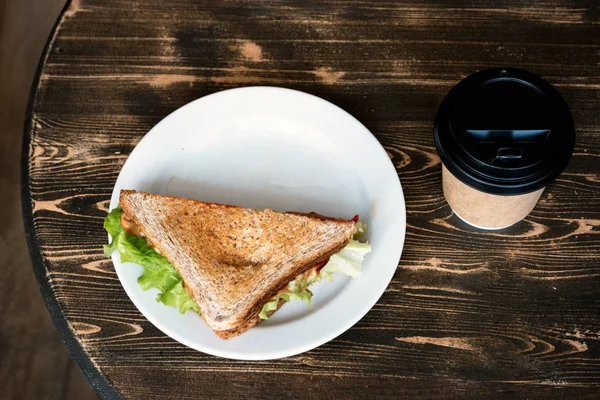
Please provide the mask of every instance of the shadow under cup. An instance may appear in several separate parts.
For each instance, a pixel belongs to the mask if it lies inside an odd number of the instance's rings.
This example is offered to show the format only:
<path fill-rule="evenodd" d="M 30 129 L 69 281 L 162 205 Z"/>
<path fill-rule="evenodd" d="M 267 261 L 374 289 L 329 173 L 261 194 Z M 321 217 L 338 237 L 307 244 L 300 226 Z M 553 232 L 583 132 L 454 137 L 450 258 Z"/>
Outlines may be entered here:
<path fill-rule="evenodd" d="M 442 161 L 442 175 L 444 196 L 455 214 L 469 224 L 482 229 L 502 229 L 519 222 L 532 211 L 547 185 L 563 171 L 572 156 L 575 140 L 575 131 L 569 107 L 555 88 L 540 77 L 521 69 L 497 68 L 475 73 L 458 83 L 449 93 L 440 106 L 435 120 L 434 135 L 436 147 Z"/>

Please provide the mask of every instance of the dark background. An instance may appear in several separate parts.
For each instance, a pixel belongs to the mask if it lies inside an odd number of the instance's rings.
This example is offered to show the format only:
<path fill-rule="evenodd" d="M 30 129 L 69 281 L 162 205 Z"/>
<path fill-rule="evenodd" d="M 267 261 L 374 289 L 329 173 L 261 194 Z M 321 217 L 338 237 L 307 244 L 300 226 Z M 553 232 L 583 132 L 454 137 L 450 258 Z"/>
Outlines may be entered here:
<path fill-rule="evenodd" d="M 71 360 L 50 319 L 45 307 L 32 270 L 27 250 L 21 215 L 19 172 L 24 119 L 30 87 L 38 61 L 49 33 L 66 0 L 0 0 L 0 269 L 2 276 L 0 291 L 0 399 L 91 399 L 95 398 L 76 365 Z"/>

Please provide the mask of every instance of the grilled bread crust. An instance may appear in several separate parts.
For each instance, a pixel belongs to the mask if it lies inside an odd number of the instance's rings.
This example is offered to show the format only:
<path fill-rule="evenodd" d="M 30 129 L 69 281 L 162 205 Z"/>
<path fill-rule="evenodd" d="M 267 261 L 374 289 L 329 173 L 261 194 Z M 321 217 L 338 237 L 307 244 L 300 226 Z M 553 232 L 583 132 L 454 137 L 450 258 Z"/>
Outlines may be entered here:
<path fill-rule="evenodd" d="M 132 234 L 145 237 L 149 244 L 172 263 L 182 276 L 185 290 L 192 296 L 201 309 L 203 318 L 219 337 L 225 339 L 236 336 L 255 326 L 260 321 L 259 314 L 263 305 L 270 300 L 291 281 L 314 266 L 323 263 L 346 246 L 356 232 L 356 224 L 352 221 L 329 218 L 318 215 L 277 212 L 269 209 L 259 210 L 126 190 L 121 190 L 120 201 L 123 228 Z M 278 308 L 285 302 L 281 301 Z"/>

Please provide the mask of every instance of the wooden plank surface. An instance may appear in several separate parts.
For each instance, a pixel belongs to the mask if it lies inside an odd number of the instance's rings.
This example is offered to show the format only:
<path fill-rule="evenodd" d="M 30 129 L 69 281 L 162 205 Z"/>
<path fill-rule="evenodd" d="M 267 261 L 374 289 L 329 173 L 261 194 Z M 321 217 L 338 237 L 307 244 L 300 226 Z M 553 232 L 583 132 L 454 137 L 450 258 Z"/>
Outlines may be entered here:
<path fill-rule="evenodd" d="M 108 397 L 119 395 L 129 398 L 318 398 L 331 397 L 492 398 L 502 395 L 524 398 L 597 398 L 600 387 L 600 51 L 599 5 L 584 1 L 507 1 L 499 8 L 494 1 L 465 2 L 275 1 L 73 1 L 57 27 L 39 76 L 26 135 L 24 205 L 34 266 L 54 315 L 98 394 Z M 154 124 L 183 104 L 214 91 L 246 85 L 277 85 L 301 90 L 323 97 L 352 113 L 374 133 L 395 162 L 406 198 L 408 227 L 403 255 L 394 279 L 377 305 L 352 329 L 317 350 L 283 360 L 259 362 L 232 361 L 204 355 L 174 342 L 147 322 L 128 299 L 101 248 L 106 239 L 101 225 L 116 176 L 133 147 Z M 468 227 L 452 214 L 442 195 L 440 161 L 433 144 L 433 120 L 439 103 L 452 86 L 473 71 L 496 66 L 522 67 L 540 75 L 556 85 L 571 107 L 577 130 L 576 152 L 566 171 L 546 191 L 533 213 L 513 228 L 488 234 Z"/>
<path fill-rule="evenodd" d="M 62 0 L 0 0 L 0 255 L 0 269 L 2 273 L 3 283 L 0 295 L 0 389 L 0 400 L 50 400 L 91 399 L 95 397 L 81 375 L 77 366 L 73 363 L 48 314 L 33 275 L 24 238 L 23 223 L 20 213 L 19 157 L 28 97 L 38 61 L 47 38 L 66 1 Z"/>

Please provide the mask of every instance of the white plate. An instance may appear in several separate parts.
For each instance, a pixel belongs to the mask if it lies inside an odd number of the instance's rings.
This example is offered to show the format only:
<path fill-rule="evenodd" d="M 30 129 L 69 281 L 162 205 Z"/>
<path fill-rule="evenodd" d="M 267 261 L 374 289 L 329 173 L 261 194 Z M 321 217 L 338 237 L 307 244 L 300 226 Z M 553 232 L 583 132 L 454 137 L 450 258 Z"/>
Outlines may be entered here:
<path fill-rule="evenodd" d="M 368 226 L 368 239 L 372 244 L 372 251 L 365 260 L 362 275 L 355 280 L 337 273 L 333 283 L 326 281 L 313 285 L 313 305 L 298 301 L 287 303 L 268 320 L 239 336 L 225 341 L 217 337 L 199 316 L 190 310 L 182 316 L 177 309 L 156 302 L 157 288 L 144 291 L 136 283 L 143 270 L 138 264 L 121 263 L 117 252 L 112 258 L 119 278 L 129 297 L 146 318 L 167 335 L 187 346 L 209 354 L 235 359 L 260 360 L 291 356 L 320 346 L 347 330 L 368 312 L 386 289 L 396 270 L 404 242 L 406 220 L 403 194 L 395 168 L 381 145 L 361 123 L 340 108 L 315 96 L 293 90 L 271 87 L 248 87 L 219 92 L 196 100 L 173 112 L 146 134 L 129 156 L 118 177 L 111 199 L 111 209 L 117 206 L 120 189 L 131 189 L 254 208 L 270 208 L 282 211 L 316 212 L 329 216 L 350 219 L 357 213 Z"/>

